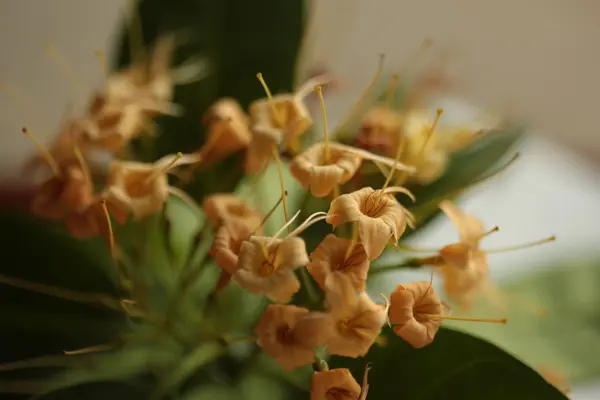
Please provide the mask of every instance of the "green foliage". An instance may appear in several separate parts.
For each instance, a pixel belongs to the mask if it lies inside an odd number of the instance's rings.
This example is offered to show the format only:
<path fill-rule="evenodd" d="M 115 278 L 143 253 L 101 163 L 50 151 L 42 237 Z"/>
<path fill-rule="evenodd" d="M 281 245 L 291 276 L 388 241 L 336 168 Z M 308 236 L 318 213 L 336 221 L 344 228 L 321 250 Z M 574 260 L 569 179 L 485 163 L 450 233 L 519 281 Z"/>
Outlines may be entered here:
<path fill-rule="evenodd" d="M 504 330 L 484 324 L 462 324 L 461 328 L 467 332 L 480 336 L 516 355 L 532 366 L 553 368 L 559 371 L 575 383 L 583 382 L 597 378 L 600 374 L 600 352 L 593 344 L 600 340 L 598 305 L 600 296 L 597 285 L 600 280 L 600 271 L 597 261 L 585 261 L 581 260 L 558 264 L 546 270 L 532 274 L 526 278 L 510 281 L 500 287 L 507 299 L 509 312 L 507 315 L 509 322 Z M 479 302 L 470 315 L 493 315 L 494 310 L 490 305 Z M 541 315 L 535 314 L 536 310 L 546 312 Z M 449 321 L 452 326 L 459 325 Z"/>
<path fill-rule="evenodd" d="M 381 347 L 373 346 L 365 358 L 352 360 L 335 358 L 330 361 L 330 367 L 346 367 L 351 369 L 357 381 L 361 381 L 366 362 L 370 362 L 373 368 L 369 374 L 369 399 L 390 399 L 394 398 L 417 399 L 436 399 L 448 397 L 464 399 L 542 399 L 546 400 L 567 398 L 548 383 L 538 374 L 512 356 L 495 346 L 475 337 L 453 330 L 441 328 L 432 344 L 421 349 L 415 349 L 394 335 L 391 330 L 386 329 L 387 344 Z"/>

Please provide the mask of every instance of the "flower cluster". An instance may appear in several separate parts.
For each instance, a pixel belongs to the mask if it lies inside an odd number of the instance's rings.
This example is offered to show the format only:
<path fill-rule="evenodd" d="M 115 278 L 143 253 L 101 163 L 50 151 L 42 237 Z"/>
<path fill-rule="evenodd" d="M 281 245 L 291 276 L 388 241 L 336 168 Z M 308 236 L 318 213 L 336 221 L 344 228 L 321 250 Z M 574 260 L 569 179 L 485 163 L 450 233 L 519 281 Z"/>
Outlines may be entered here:
<path fill-rule="evenodd" d="M 314 349 L 323 348 L 327 354 L 355 358 L 365 356 L 378 339 L 386 323 L 402 339 L 417 349 L 431 344 L 443 319 L 462 319 L 450 315 L 450 310 L 433 288 L 431 280 L 398 285 L 392 293 L 376 302 L 366 291 L 369 275 L 379 270 L 370 267 L 389 246 L 396 246 L 405 232 L 419 221 L 397 198 L 398 193 L 416 200 L 403 183 L 429 184 L 443 173 L 451 153 L 480 138 L 483 132 L 457 128 L 438 128 L 442 109 L 432 119 L 421 109 L 396 110 L 387 103 L 372 107 L 363 118 L 354 146 L 331 140 L 321 87 L 332 80 L 327 74 L 311 79 L 293 93 L 272 95 L 260 72 L 257 76 L 268 96 L 250 103 L 247 112 L 232 98 L 219 99 L 203 118 L 207 133 L 204 146 L 189 154 L 168 155 L 151 164 L 120 160 L 111 162 L 104 188 L 96 193 L 84 154 L 88 149 L 98 148 L 116 152 L 148 126 L 147 120 L 158 114 L 175 114 L 178 109 L 171 101 L 173 80 L 169 61 L 174 39 L 168 37 L 157 44 L 150 60 L 108 77 L 103 91 L 96 95 L 85 117 L 69 121 L 50 150 L 40 149 L 54 175 L 39 186 L 33 206 L 36 215 L 63 220 L 70 233 L 78 237 L 111 235 L 109 214 L 121 224 L 129 219 L 140 220 L 161 210 L 171 193 L 193 203 L 185 192 L 169 184 L 168 173 L 187 165 L 189 173 L 244 150 L 244 168 L 247 175 L 262 174 L 271 162 L 276 163 L 280 175 L 281 198 L 286 222 L 277 233 L 265 233 L 264 222 L 273 212 L 263 215 L 235 193 L 216 193 L 203 197 L 202 208 L 214 233 L 210 255 L 221 271 L 213 296 L 232 282 L 271 301 L 253 330 L 257 345 L 288 371 L 308 364 L 316 364 L 311 392 L 313 399 L 365 399 L 367 392 L 366 373 L 361 387 L 346 368 L 330 370 Z M 443 277 L 444 295 L 459 306 L 468 307 L 479 292 L 498 294 L 488 282 L 487 255 L 493 251 L 480 249 L 480 240 L 499 229 L 486 230 L 478 220 L 445 199 L 438 206 L 456 226 L 460 240 L 432 252 L 433 256 L 415 259 L 419 266 L 429 266 Z M 300 185 L 314 197 L 329 198 L 329 209 L 314 213 L 294 227 L 300 211 L 290 218 L 282 175 L 285 165 Z M 302 149 L 302 138 L 314 124 L 304 100 L 314 91 L 318 94 L 324 119 L 324 139 Z M 373 163 L 385 176 L 385 183 L 377 188 L 366 186 L 346 193 L 344 185 L 357 175 L 365 163 Z M 308 273 L 324 294 L 324 302 L 319 308 L 289 304 L 302 287 L 311 283 Z M 334 229 L 309 255 L 302 234 L 311 225 L 323 221 Z M 281 154 L 293 154 L 288 164 L 281 159 Z M 485 322 L 507 322 L 501 319 L 479 319 Z"/>

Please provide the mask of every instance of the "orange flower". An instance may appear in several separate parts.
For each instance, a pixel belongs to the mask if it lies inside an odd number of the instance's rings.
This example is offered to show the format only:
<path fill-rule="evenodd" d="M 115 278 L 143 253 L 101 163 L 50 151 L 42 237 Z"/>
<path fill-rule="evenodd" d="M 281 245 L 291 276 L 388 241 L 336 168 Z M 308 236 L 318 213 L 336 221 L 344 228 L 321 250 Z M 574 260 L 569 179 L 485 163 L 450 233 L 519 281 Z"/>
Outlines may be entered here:
<path fill-rule="evenodd" d="M 296 328 L 298 335 L 305 344 L 312 347 L 327 346 L 328 354 L 357 358 L 365 355 L 378 337 L 387 317 L 387 307 L 373 302 L 366 293 L 357 294 L 348 277 L 340 272 L 335 272 L 328 275 L 325 283 L 327 295 L 327 313 L 315 312 L 299 321 Z"/>
<path fill-rule="evenodd" d="M 460 242 L 446 246 L 439 251 L 442 262 L 441 271 L 444 277 L 444 290 L 447 296 L 464 308 L 468 308 L 472 302 L 475 294 L 487 278 L 488 270 L 487 255 L 479 247 L 479 241 L 488 234 L 497 230 L 496 228 L 486 232 L 481 222 L 473 216 L 466 214 L 449 201 L 443 201 L 439 206 L 456 227 L 459 233 Z"/>
<path fill-rule="evenodd" d="M 242 242 L 237 269 L 233 277 L 240 286 L 252 292 L 266 296 L 273 301 L 279 303 L 287 303 L 300 288 L 300 284 L 293 271 L 298 268 L 306 265 L 309 261 L 304 241 L 297 237 L 282 239 L 271 238 L 259 236 L 252 236 L 249 240 Z"/>
<path fill-rule="evenodd" d="M 415 282 L 407 285 L 398 285 L 390 297 L 389 322 L 395 325 L 393 329 L 395 333 L 415 348 L 421 348 L 431 343 L 441 324 L 442 320 L 440 319 L 431 318 L 430 315 L 443 315 L 444 311 L 442 303 L 430 282 Z"/>
<path fill-rule="evenodd" d="M 295 327 L 298 321 L 310 313 L 307 309 L 289 305 L 269 305 L 253 331 L 258 337 L 257 344 L 268 354 L 287 370 L 291 370 L 314 362 L 316 357 L 313 348 L 305 346 L 302 342 L 299 341 L 295 331 Z"/>
<path fill-rule="evenodd" d="M 280 130 L 266 129 L 252 130 L 252 138 L 246 152 L 244 168 L 246 174 L 254 174 L 263 171 L 268 165 L 271 159 L 274 146 L 279 152 L 279 146 L 282 138 Z"/>
<path fill-rule="evenodd" d="M 80 120 L 79 125 L 87 141 L 94 146 L 109 151 L 117 151 L 134 138 L 138 137 L 142 133 L 146 127 L 147 121 L 147 117 L 144 109 L 136 104 L 128 104 L 117 108 L 106 104 L 99 106 L 98 110 L 87 118 Z"/>
<path fill-rule="evenodd" d="M 348 247 L 351 246 L 352 241 L 347 239 L 337 237 L 333 234 L 329 234 L 310 255 L 311 261 L 306 267 L 321 288 L 325 289 L 325 282 L 326 276 L 333 272 L 338 271 L 343 274 L 348 276 L 353 287 L 358 292 L 364 291 L 370 263 L 362 244 L 356 243 L 353 247 L 351 253 L 347 255 Z"/>
<path fill-rule="evenodd" d="M 216 228 L 223 224 L 228 227 L 229 233 L 233 240 L 240 241 L 248 239 L 259 227 L 261 223 L 261 217 L 259 213 L 249 208 L 240 198 L 235 195 L 226 193 L 217 193 L 205 197 L 203 201 L 203 209 L 211 226 Z"/>
<path fill-rule="evenodd" d="M 88 207 L 93 202 L 93 185 L 85 169 L 77 162 L 65 164 L 60 167 L 60 175 L 52 177 L 41 184 L 37 187 L 32 204 L 33 213 L 44 218 L 61 219 L 70 211 L 79 212 Z"/>
<path fill-rule="evenodd" d="M 333 191 L 335 187 L 348 181 L 352 178 L 362 163 L 361 157 L 336 147 L 329 148 L 329 160 L 326 160 L 325 143 L 317 143 L 299 155 L 295 157 L 290 166 L 290 171 L 294 177 L 298 180 L 305 189 L 309 189 L 314 197 L 323 197 L 328 195 Z"/>
<path fill-rule="evenodd" d="M 361 393 L 361 387 L 356 381 L 348 369 L 344 368 L 339 368 L 320 372 L 315 370 L 312 377 L 311 392 L 311 400 L 358 400 Z"/>
<path fill-rule="evenodd" d="M 388 188 L 384 191 L 375 190 L 370 187 L 366 187 L 357 191 L 339 196 L 332 201 L 328 213 L 327 223 L 331 224 L 334 228 L 344 223 L 351 222 L 357 222 L 359 238 L 370 260 L 378 258 L 390 240 L 396 243 L 406 229 L 407 221 L 407 212 L 390 193 L 397 191 L 408 193 L 404 188 Z"/>
<path fill-rule="evenodd" d="M 271 94 L 262 78 L 262 74 L 258 74 L 259 79 L 265 88 L 267 93 L 267 97 L 257 100 L 250 104 L 249 109 L 249 113 L 252 123 L 251 129 L 253 133 L 273 137 L 279 137 L 283 139 L 286 148 L 294 150 L 298 147 L 298 139 L 302 135 L 312 126 L 313 122 L 308 109 L 304 103 L 305 97 L 312 92 L 315 87 L 320 84 L 325 84 L 331 81 L 332 77 L 325 75 L 313 78 L 306 82 L 294 93 L 280 94 L 273 96 Z"/>
<path fill-rule="evenodd" d="M 169 185 L 167 175 L 170 169 L 181 165 L 196 162 L 195 156 L 178 153 L 176 156 L 168 155 L 151 164 L 136 162 L 115 161 L 111 164 L 106 187 L 103 195 L 109 204 L 117 210 L 119 214 L 132 214 L 136 221 L 160 210 L 173 190 Z"/>
<path fill-rule="evenodd" d="M 223 288 L 228 285 L 233 275 L 237 270 L 237 266 L 241 244 L 243 242 L 233 239 L 230 233 L 230 229 L 226 225 L 221 225 L 216 231 L 212 247 L 210 253 L 217 266 L 222 269 L 220 277 L 215 289 L 215 293 L 219 291 Z"/>
<path fill-rule="evenodd" d="M 206 143 L 200 151 L 202 155 L 202 164 L 207 165 L 224 158 L 232 154 L 249 146 L 252 140 L 252 136 L 248 126 L 248 118 L 235 99 L 223 98 L 215 103 L 204 116 L 203 121 L 208 127 L 207 139 Z"/>

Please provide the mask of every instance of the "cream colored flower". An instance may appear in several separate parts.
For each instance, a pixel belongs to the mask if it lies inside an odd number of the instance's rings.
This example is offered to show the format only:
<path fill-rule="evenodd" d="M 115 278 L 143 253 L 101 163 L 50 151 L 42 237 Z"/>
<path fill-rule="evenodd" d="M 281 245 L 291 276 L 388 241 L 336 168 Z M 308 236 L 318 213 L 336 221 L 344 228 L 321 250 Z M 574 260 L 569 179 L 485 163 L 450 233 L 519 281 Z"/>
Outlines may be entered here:
<path fill-rule="evenodd" d="M 244 201 L 234 194 L 224 193 L 217 193 L 205 197 L 203 201 L 203 209 L 211 226 L 216 228 L 223 224 L 228 227 L 229 233 L 233 240 L 240 241 L 248 239 L 259 227 L 261 223 L 261 215 L 247 206 Z"/>
<path fill-rule="evenodd" d="M 323 197 L 328 195 L 333 191 L 335 187 L 348 181 L 352 178 L 362 163 L 361 157 L 336 147 L 328 147 L 329 156 L 329 160 L 326 160 L 326 154 L 325 143 L 320 142 L 314 145 L 302 153 L 295 157 L 290 165 L 290 171 L 305 189 L 310 189 L 312 195 L 316 197 Z"/>
<path fill-rule="evenodd" d="M 321 372 L 315 371 L 312 376 L 311 393 L 310 400 L 358 400 L 361 393 L 361 387 L 356 381 L 348 369 L 344 368 L 339 368 Z"/>
<path fill-rule="evenodd" d="M 298 147 L 299 138 L 312 126 L 313 122 L 309 111 L 307 107 L 304 103 L 304 99 L 310 94 L 317 85 L 329 83 L 333 78 L 327 75 L 324 75 L 313 78 L 306 82 L 294 93 L 280 94 L 270 97 L 259 99 L 250 104 L 249 109 L 249 114 L 252 122 L 251 129 L 253 133 L 272 137 L 275 136 L 280 136 L 283 141 L 286 148 L 294 150 Z M 262 80 L 262 74 L 260 78 Z"/>
<path fill-rule="evenodd" d="M 378 106 L 370 109 L 363 118 L 359 132 L 356 139 L 358 147 L 384 155 L 388 157 L 395 157 L 398 146 L 404 141 L 403 128 L 404 119 L 403 114 L 394 109 L 384 106 Z"/>
<path fill-rule="evenodd" d="M 202 155 L 202 165 L 207 165 L 224 158 L 232 154 L 249 146 L 252 140 L 252 136 L 248 126 L 249 123 L 248 118 L 235 99 L 227 98 L 223 98 L 215 103 L 204 116 L 203 121 L 208 127 L 207 139 L 206 143 L 200 151 Z"/>
<path fill-rule="evenodd" d="M 295 326 L 299 320 L 310 313 L 307 309 L 298 307 L 291 305 L 269 305 L 253 331 L 258 338 L 257 343 L 262 349 L 286 370 L 291 370 L 314 362 L 316 358 L 313 347 L 308 347 L 298 340 L 295 330 Z"/>
<path fill-rule="evenodd" d="M 365 355 L 378 337 L 387 318 L 387 307 L 373 302 L 366 293 L 357 294 L 351 282 L 349 277 L 339 272 L 328 274 L 325 282 L 327 297 L 327 312 L 322 313 L 318 312 L 313 313 L 299 321 L 296 327 L 298 335 L 305 344 L 312 347 L 326 345 L 328 354 L 357 358 Z"/>
<path fill-rule="evenodd" d="M 276 239 L 258 236 L 253 236 L 248 240 L 243 242 L 241 246 L 237 270 L 233 277 L 240 286 L 252 292 L 266 296 L 273 301 L 279 303 L 287 303 L 300 288 L 300 283 L 294 274 L 294 270 L 307 264 L 309 260 L 303 240 L 297 237 L 283 239 Z"/>
<path fill-rule="evenodd" d="M 155 164 L 148 164 L 137 162 L 128 162 L 116 161 L 111 164 L 104 196 L 109 204 L 124 213 L 132 215 L 135 220 L 139 220 L 160 210 L 169 196 L 169 187 L 166 173 L 162 172 Z"/>
<path fill-rule="evenodd" d="M 480 240 L 494 230 L 486 232 L 481 222 L 473 216 L 466 214 L 449 201 L 444 201 L 439 205 L 442 210 L 454 224 L 458 231 L 460 239 L 459 243 L 451 244 L 441 249 L 439 253 L 442 260 L 441 271 L 444 277 L 444 289 L 447 296 L 457 303 L 461 304 L 463 308 L 468 308 L 473 301 L 473 297 L 483 283 L 487 280 L 488 270 L 487 254 L 479 248 Z"/>
<path fill-rule="evenodd" d="M 322 289 L 325 289 L 325 282 L 326 276 L 333 272 L 337 271 L 349 277 L 352 285 L 356 292 L 360 292 L 365 290 L 370 263 L 363 246 L 361 243 L 356 243 L 352 249 L 351 253 L 346 257 L 348 249 L 352 242 L 351 240 L 337 237 L 333 234 L 329 234 L 310 255 L 311 262 L 308 264 L 307 269 Z"/>
<path fill-rule="evenodd" d="M 370 260 L 378 258 L 390 240 L 396 243 L 406 229 L 407 221 L 407 212 L 397 201 L 394 197 L 387 192 L 366 187 L 357 191 L 339 196 L 332 201 L 328 213 L 327 223 L 331 224 L 334 228 L 342 224 L 350 222 L 357 222 L 359 237 Z M 393 190 L 393 187 L 386 190 Z"/>
<path fill-rule="evenodd" d="M 431 343 L 441 324 L 442 320 L 429 317 L 433 315 L 444 315 L 444 309 L 441 301 L 430 282 L 416 282 L 406 285 L 398 285 L 390 297 L 389 322 L 394 325 L 393 329 L 395 333 L 415 348 L 421 348 Z"/>

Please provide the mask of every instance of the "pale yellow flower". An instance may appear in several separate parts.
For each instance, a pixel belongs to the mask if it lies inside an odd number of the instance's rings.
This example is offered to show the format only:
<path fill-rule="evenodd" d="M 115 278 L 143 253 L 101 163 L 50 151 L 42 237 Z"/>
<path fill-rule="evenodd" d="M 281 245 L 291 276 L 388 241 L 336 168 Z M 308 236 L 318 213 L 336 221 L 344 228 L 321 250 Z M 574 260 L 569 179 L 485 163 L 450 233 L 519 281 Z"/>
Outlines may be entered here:
<path fill-rule="evenodd" d="M 311 194 L 316 197 L 323 197 L 328 195 L 333 191 L 336 186 L 343 184 L 350 180 L 354 175 L 362 163 L 362 158 L 357 155 L 336 147 L 328 147 L 329 160 L 326 159 L 326 155 L 325 143 L 319 142 L 295 157 L 290 165 L 290 171 L 305 189 L 310 190 Z"/>
<path fill-rule="evenodd" d="M 304 241 L 297 237 L 281 239 L 257 236 L 253 236 L 248 240 L 243 242 L 241 246 L 237 268 L 233 278 L 242 287 L 252 292 L 266 296 L 273 301 L 279 303 L 287 303 L 300 288 L 300 284 L 294 273 L 295 269 L 305 266 L 309 261 Z"/>
<path fill-rule="evenodd" d="M 257 337 L 257 344 L 278 363 L 286 370 L 291 370 L 312 363 L 316 360 L 314 349 L 305 345 L 299 340 L 295 331 L 295 326 L 299 320 L 310 313 L 307 309 L 291 305 L 269 305 L 253 331 Z"/>
<path fill-rule="evenodd" d="M 405 231 L 407 223 L 407 212 L 390 193 L 398 191 L 410 194 L 402 188 L 388 188 L 384 191 L 375 190 L 370 187 L 366 187 L 357 191 L 339 196 L 332 201 L 328 213 L 328 217 L 326 221 L 334 227 L 350 222 L 356 222 L 358 226 L 358 235 L 370 260 L 378 258 L 391 239 L 395 244 Z"/>
<path fill-rule="evenodd" d="M 415 348 L 421 348 L 431 343 L 441 324 L 442 320 L 430 317 L 433 315 L 444 315 L 444 309 L 441 301 L 430 282 L 415 282 L 405 285 L 398 285 L 390 297 L 389 322 L 394 325 L 393 329 L 395 333 Z"/>
<path fill-rule="evenodd" d="M 348 247 L 352 244 L 352 240 L 337 237 L 333 234 L 329 234 L 310 255 L 311 262 L 308 264 L 307 269 L 321 288 L 325 289 L 325 282 L 326 276 L 333 272 L 337 271 L 348 276 L 354 289 L 358 292 L 365 290 L 370 263 L 363 246 L 361 243 L 356 243 L 353 247 L 351 253 L 347 256 Z"/>

